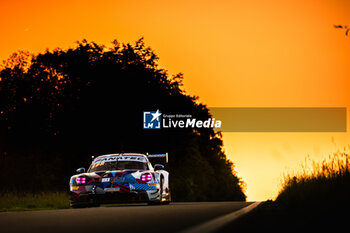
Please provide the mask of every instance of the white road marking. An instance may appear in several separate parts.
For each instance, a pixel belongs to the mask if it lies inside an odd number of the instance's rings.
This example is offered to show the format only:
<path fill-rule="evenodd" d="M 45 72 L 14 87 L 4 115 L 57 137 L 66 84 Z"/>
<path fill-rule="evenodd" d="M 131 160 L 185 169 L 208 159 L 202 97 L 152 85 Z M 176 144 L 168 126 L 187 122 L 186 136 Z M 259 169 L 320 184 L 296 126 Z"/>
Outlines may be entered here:
<path fill-rule="evenodd" d="M 180 233 L 212 233 L 217 231 L 224 226 L 235 220 L 239 217 L 249 212 L 259 205 L 262 202 L 254 202 L 254 203 L 237 211 L 232 212 L 223 216 L 218 217 L 216 218 L 200 224 L 193 227 L 191 227 L 179 232 Z"/>

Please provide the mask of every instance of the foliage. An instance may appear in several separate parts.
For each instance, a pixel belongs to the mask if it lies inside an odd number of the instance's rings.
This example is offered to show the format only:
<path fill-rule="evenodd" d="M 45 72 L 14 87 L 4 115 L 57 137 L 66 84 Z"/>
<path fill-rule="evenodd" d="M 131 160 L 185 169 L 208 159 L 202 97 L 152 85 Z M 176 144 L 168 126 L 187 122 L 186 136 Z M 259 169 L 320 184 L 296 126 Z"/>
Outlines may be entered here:
<path fill-rule="evenodd" d="M 345 147 L 343 152 L 334 153 L 324 160 L 318 163 L 311 161 L 309 157 L 305 159 L 305 161 L 301 167 L 301 171 L 297 172 L 294 174 L 286 174 L 283 181 L 282 188 L 279 193 L 276 201 L 285 204 L 294 205 L 303 205 L 306 203 L 311 206 L 320 204 L 319 202 L 331 200 L 335 203 L 347 202 L 348 197 L 350 194 L 350 164 L 349 162 L 350 156 Z"/>
<path fill-rule="evenodd" d="M 225 228 L 222 232 L 323 232 L 340 232 L 347 228 L 348 222 L 348 210 L 350 206 L 349 195 L 350 197 L 350 157 L 349 153 L 350 145 L 342 151 L 331 154 L 328 159 L 318 162 L 311 161 L 308 156 L 298 172 L 284 174 L 282 186 L 276 201 L 268 201 L 264 202 L 251 212 L 243 216 Z"/>
<path fill-rule="evenodd" d="M 342 26 L 344 25 L 334 25 L 334 28 L 338 29 L 342 29 L 345 30 L 345 35 L 348 36 L 349 34 L 350 27 L 349 29 L 347 25 Z"/>
<path fill-rule="evenodd" d="M 228 161 L 222 149 L 221 133 L 216 133 L 211 129 L 176 129 L 142 130 L 142 111 L 159 109 L 167 113 L 187 113 L 198 119 L 206 120 L 211 117 L 208 108 L 199 102 L 197 97 L 186 94 L 182 87 L 183 73 L 172 76 L 158 66 L 158 58 L 151 48 L 147 47 L 142 38 L 133 44 L 122 44 L 115 40 L 110 47 L 83 40 L 77 43 L 76 47 L 64 50 L 59 48 L 36 55 L 23 52 L 16 53 L 5 62 L 0 72 L 0 170 L 13 175 L 13 179 L 2 179 L 0 189 L 38 192 L 55 189 L 66 190 L 69 177 L 77 167 L 88 166 L 90 156 L 120 152 L 170 152 L 169 165 L 172 192 L 175 200 L 246 200 L 242 188 L 243 183 L 233 170 L 233 164 Z"/>
<path fill-rule="evenodd" d="M 0 211 L 16 211 L 31 210 L 54 209 L 64 209 L 69 208 L 69 204 L 66 200 L 69 198 L 68 193 L 64 192 L 51 192 L 49 193 L 39 193 L 34 195 L 26 193 L 4 193 L 0 194 Z"/>

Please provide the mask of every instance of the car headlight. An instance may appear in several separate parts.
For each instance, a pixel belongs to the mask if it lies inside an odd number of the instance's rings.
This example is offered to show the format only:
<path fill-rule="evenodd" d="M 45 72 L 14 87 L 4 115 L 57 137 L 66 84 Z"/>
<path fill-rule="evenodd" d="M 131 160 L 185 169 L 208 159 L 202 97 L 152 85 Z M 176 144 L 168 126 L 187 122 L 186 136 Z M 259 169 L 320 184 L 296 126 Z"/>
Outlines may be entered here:
<path fill-rule="evenodd" d="M 75 179 L 75 183 L 78 185 L 84 185 L 88 183 L 89 179 L 90 178 L 83 176 L 79 176 L 81 177 L 76 177 Z"/>
<path fill-rule="evenodd" d="M 144 173 L 146 174 L 142 174 L 141 177 L 141 181 L 145 182 L 153 180 L 152 179 L 152 175 L 149 173 Z"/>
<path fill-rule="evenodd" d="M 85 184 L 86 182 L 86 177 L 77 177 L 76 179 L 76 183 L 79 184 Z"/>

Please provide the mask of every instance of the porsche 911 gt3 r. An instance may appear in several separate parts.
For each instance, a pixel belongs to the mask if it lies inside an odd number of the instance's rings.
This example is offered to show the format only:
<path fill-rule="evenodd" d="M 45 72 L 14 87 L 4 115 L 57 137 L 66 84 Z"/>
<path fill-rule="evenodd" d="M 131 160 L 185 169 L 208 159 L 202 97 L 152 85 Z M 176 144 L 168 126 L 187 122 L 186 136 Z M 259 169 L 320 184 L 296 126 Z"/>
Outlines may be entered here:
<path fill-rule="evenodd" d="M 97 206 L 104 203 L 133 202 L 146 202 L 150 204 L 168 204 L 171 200 L 169 185 L 169 173 L 165 171 L 163 165 L 157 164 L 153 167 L 148 158 L 149 157 L 167 157 L 167 154 L 161 154 L 149 155 L 130 153 L 122 153 L 120 154 L 109 154 L 96 157 L 93 161 L 86 173 L 84 168 L 77 169 L 78 174 L 71 177 L 70 182 L 70 202 L 72 207 L 78 207 Z"/>

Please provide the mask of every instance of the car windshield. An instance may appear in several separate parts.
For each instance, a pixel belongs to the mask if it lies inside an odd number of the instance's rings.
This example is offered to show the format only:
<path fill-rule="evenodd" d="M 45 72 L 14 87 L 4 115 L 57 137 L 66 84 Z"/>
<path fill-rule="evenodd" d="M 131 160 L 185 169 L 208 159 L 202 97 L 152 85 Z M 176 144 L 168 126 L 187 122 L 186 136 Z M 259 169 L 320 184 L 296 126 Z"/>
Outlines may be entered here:
<path fill-rule="evenodd" d="M 88 172 L 100 171 L 117 170 L 131 169 L 134 170 L 148 170 L 148 167 L 146 163 L 135 161 L 115 161 L 111 162 L 103 162 L 91 165 Z"/>

